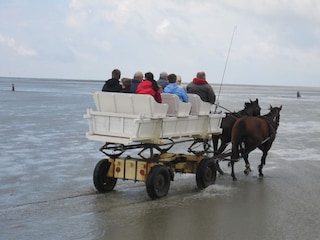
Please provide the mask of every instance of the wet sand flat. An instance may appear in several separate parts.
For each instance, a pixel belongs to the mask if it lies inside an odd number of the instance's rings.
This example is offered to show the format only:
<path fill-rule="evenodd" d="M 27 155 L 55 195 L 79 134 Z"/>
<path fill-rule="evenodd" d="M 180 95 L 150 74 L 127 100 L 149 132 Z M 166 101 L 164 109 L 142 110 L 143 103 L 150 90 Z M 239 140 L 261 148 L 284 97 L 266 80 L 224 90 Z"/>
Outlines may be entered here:
<path fill-rule="evenodd" d="M 318 173 L 320 169 L 318 162 L 312 161 L 305 162 L 297 161 L 281 161 L 275 162 L 269 161 L 265 169 L 265 178 L 256 177 L 257 171 L 253 171 L 248 177 L 241 172 L 242 167 L 240 162 L 236 165 L 238 180 L 234 183 L 229 175 L 218 176 L 216 184 L 202 191 L 196 189 L 194 175 L 177 176 L 171 187 L 167 197 L 153 202 L 146 196 L 144 184 L 127 181 L 119 184 L 114 192 L 107 194 L 97 194 L 94 189 L 74 193 L 57 199 L 33 203 L 2 209 L 0 219 L 1 226 L 0 235 L 2 239 L 139 239 L 308 239 L 319 239 L 320 233 L 320 217 L 318 178 Z M 225 171 L 230 170 L 222 164 Z"/>

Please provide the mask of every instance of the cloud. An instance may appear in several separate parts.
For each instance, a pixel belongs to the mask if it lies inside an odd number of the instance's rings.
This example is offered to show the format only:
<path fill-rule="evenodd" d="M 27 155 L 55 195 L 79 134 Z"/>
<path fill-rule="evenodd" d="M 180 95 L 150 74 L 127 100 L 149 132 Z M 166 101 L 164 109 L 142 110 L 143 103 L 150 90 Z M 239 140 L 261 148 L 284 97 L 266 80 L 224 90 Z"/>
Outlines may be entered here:
<path fill-rule="evenodd" d="M 166 19 L 165 19 L 157 26 L 156 31 L 156 33 L 160 35 L 167 35 L 169 31 L 168 30 L 169 26 L 170 28 L 170 22 Z"/>
<path fill-rule="evenodd" d="M 23 56 L 36 56 L 37 54 L 37 52 L 35 50 L 31 49 L 29 49 L 20 44 L 17 43 L 15 39 L 3 36 L 4 35 L 0 34 L 0 44 L 2 44 L 6 46 L 15 51 L 18 55 Z"/>
<path fill-rule="evenodd" d="M 87 13 L 85 11 L 81 11 L 69 15 L 65 20 L 65 24 L 69 27 L 74 28 L 80 30 L 85 26 L 86 19 L 87 17 Z"/>
<path fill-rule="evenodd" d="M 239 70 L 229 81 L 243 83 L 258 75 L 265 76 L 275 68 L 284 76 L 283 81 L 292 76 L 292 72 L 301 72 L 300 76 L 306 76 L 311 73 L 320 75 L 320 70 L 316 65 L 320 60 L 320 19 L 320 1 L 304 0 L 261 0 L 257 1 L 239 0 L 201 0 L 201 4 L 196 0 L 165 0 L 161 1 L 139 0 L 70 0 L 69 2 L 61 1 L 44 2 L 36 5 L 31 1 L 24 5 L 17 2 L 10 11 L 0 8 L 0 20 L 8 23 L 0 27 L 0 44 L 24 56 L 37 56 L 34 60 L 35 72 L 45 64 L 49 66 L 62 63 L 68 73 L 81 78 L 92 75 L 93 79 L 103 77 L 107 68 L 120 67 L 127 76 L 138 69 L 151 71 L 172 71 L 190 79 L 198 69 L 205 70 L 213 82 L 217 82 L 226 59 L 233 30 L 237 26 L 230 54 L 229 62 L 230 68 Z M 11 63 L 15 63 L 18 58 L 14 56 Z M 48 75 L 57 73 L 48 71 Z"/>
<path fill-rule="evenodd" d="M 303 19 L 307 19 L 316 22 L 320 22 L 320 17 L 319 13 L 320 9 L 320 2 L 315 0 L 289 0 L 291 1 L 283 0 L 261 0 L 257 1 L 239 0 L 236 1 L 232 0 L 218 0 L 223 4 L 238 10 L 247 11 L 256 14 L 260 15 L 277 16 L 292 16 L 299 17 Z"/>

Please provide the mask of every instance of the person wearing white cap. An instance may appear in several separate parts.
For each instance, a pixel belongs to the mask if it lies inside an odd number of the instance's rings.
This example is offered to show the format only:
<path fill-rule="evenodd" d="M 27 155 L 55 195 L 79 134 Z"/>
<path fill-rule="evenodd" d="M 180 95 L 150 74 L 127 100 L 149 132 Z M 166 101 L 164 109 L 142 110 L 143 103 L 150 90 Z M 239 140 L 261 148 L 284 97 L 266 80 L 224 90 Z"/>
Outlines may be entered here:
<path fill-rule="evenodd" d="M 132 80 L 131 87 L 131 91 L 132 93 L 136 93 L 137 86 L 142 82 L 143 78 L 143 73 L 139 71 L 137 71 L 134 75 L 134 76 Z"/>
<path fill-rule="evenodd" d="M 160 75 L 158 82 L 157 80 L 158 85 L 162 88 L 162 90 L 169 84 L 168 79 L 168 74 L 165 72 L 161 72 Z"/>

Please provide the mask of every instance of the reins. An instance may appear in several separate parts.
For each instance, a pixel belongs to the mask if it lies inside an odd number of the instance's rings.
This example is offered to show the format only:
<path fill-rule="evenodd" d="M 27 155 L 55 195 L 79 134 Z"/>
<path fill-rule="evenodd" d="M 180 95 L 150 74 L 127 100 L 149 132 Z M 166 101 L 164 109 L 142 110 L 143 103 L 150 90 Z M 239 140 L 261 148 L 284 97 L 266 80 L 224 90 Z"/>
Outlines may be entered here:
<path fill-rule="evenodd" d="M 218 107 L 223 109 L 229 112 L 230 114 L 231 112 L 231 110 L 227 109 L 227 108 L 222 106 L 218 104 L 213 104 L 217 107 L 215 107 L 215 112 L 216 114 L 216 110 Z"/>
<path fill-rule="evenodd" d="M 277 128 L 277 123 L 271 120 L 271 119 L 275 117 L 272 117 L 270 120 L 269 116 L 263 116 L 259 117 L 261 118 L 267 122 L 269 126 L 269 128 L 272 128 L 273 132 L 275 132 L 276 134 Z"/>

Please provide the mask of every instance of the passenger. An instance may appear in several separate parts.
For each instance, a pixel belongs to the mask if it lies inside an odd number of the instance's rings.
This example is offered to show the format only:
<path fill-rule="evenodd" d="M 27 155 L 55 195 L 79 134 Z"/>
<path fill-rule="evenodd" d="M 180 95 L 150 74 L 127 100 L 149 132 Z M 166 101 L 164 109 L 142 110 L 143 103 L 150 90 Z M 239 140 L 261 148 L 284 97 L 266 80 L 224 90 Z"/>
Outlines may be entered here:
<path fill-rule="evenodd" d="M 181 84 L 182 80 L 180 75 L 176 75 L 177 80 L 176 81 L 177 85 L 180 86 L 181 86 Z"/>
<path fill-rule="evenodd" d="M 199 95 L 203 102 L 204 101 L 213 104 L 215 103 L 216 97 L 213 89 L 210 84 L 206 81 L 206 76 L 205 72 L 198 72 L 197 75 L 197 77 L 193 79 L 193 81 L 187 85 L 187 93 L 190 93 Z"/>
<path fill-rule="evenodd" d="M 177 82 L 176 80 L 177 85 L 185 91 L 186 91 L 186 87 L 184 86 L 182 86 L 182 79 L 180 75 L 176 75 L 177 77 Z"/>
<path fill-rule="evenodd" d="M 143 78 L 143 73 L 139 71 L 137 71 L 134 75 L 133 79 L 132 80 L 131 88 L 131 92 L 136 93 L 137 86 L 142 82 Z"/>
<path fill-rule="evenodd" d="M 106 81 L 102 89 L 102 91 L 107 92 L 120 92 L 122 89 L 122 87 L 119 81 L 121 76 L 121 74 L 120 70 L 116 69 L 115 68 L 112 72 L 112 78 Z"/>
<path fill-rule="evenodd" d="M 152 95 L 157 102 L 160 103 L 162 102 L 161 93 L 160 88 L 157 83 L 154 79 L 153 75 L 151 72 L 147 72 L 146 74 L 145 72 L 145 80 L 143 81 L 138 85 L 136 93 L 141 94 L 147 94 Z"/>
<path fill-rule="evenodd" d="M 168 79 L 169 83 L 164 89 L 164 93 L 176 94 L 182 102 L 188 102 L 189 97 L 188 97 L 187 93 L 182 89 L 184 88 L 179 87 L 176 83 L 176 79 L 177 79 L 175 74 L 170 74 L 169 76 L 168 74 Z"/>
<path fill-rule="evenodd" d="M 132 83 L 132 79 L 128 78 L 122 78 L 121 81 L 122 85 L 122 89 L 121 92 L 126 93 L 132 93 L 131 89 Z"/>
<path fill-rule="evenodd" d="M 160 87 L 161 87 L 162 90 L 162 92 L 164 88 L 169 84 L 168 79 L 168 74 L 165 72 L 161 72 L 159 78 L 159 80 L 157 82 Z"/>

